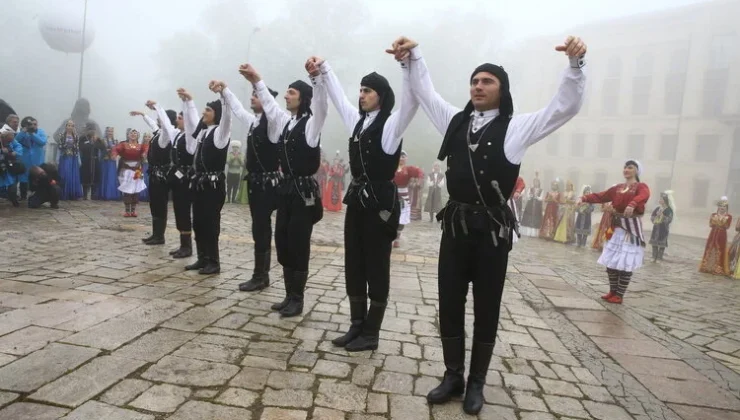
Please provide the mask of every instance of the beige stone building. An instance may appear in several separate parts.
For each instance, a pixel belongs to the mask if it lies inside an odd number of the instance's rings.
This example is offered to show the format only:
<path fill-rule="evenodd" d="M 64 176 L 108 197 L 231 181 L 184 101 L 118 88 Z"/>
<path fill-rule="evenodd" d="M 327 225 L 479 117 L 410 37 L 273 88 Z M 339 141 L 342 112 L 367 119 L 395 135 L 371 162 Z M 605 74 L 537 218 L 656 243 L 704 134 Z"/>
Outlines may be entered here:
<path fill-rule="evenodd" d="M 674 189 L 681 215 L 697 221 L 714 211 L 716 199 L 725 194 L 731 199 L 731 209 L 740 217 L 740 25 L 740 0 L 710 2 L 658 13 L 640 15 L 573 28 L 567 32 L 583 37 L 589 44 L 587 100 L 580 115 L 562 129 L 531 149 L 521 173 L 529 183 L 537 169 L 545 187 L 555 177 L 573 180 L 577 188 L 586 183 L 601 190 L 620 181 L 622 165 L 627 158 L 638 158 L 644 165 L 642 180 L 648 183 L 656 198 L 660 190 Z M 516 76 L 512 86 L 517 112 L 529 112 L 542 106 L 552 97 L 565 62 L 563 56 L 552 52 L 551 45 L 558 36 L 530 40 L 520 46 L 509 71 Z"/>

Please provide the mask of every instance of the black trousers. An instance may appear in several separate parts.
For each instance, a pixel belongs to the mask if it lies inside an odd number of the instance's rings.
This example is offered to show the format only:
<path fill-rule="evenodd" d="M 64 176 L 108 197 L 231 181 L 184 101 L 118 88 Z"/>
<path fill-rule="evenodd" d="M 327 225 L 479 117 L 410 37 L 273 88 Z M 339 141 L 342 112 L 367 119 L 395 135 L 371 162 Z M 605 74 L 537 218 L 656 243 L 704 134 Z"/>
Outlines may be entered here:
<path fill-rule="evenodd" d="M 371 210 L 356 204 L 347 204 L 344 229 L 345 253 L 345 278 L 347 295 L 351 297 L 365 297 L 369 296 L 371 301 L 386 302 L 389 294 L 390 274 L 390 258 L 400 213 L 397 205 L 387 222 L 380 218 L 378 210 Z"/>
<path fill-rule="evenodd" d="M 47 186 L 41 186 L 37 187 L 35 192 L 28 200 L 28 208 L 40 208 L 43 204 L 49 202 L 52 206 L 56 206 L 58 204 L 61 193 L 60 187 L 56 185 L 51 185 Z"/>
<path fill-rule="evenodd" d="M 207 182 L 201 187 L 197 185 L 193 185 L 192 198 L 193 221 L 192 224 L 198 254 L 212 260 L 217 263 L 220 261 L 219 254 L 219 244 L 221 212 L 225 201 L 226 192 L 225 189 L 225 180 L 222 175 L 213 183 Z"/>
<path fill-rule="evenodd" d="M 192 220 L 191 216 L 192 202 L 192 195 L 190 191 L 188 179 L 186 177 L 181 180 L 170 181 L 169 187 L 172 193 L 173 206 L 176 222 L 176 226 L 180 234 L 189 234 L 192 230 Z"/>
<path fill-rule="evenodd" d="M 310 243 L 316 211 L 316 206 L 321 206 L 320 197 L 316 198 L 313 205 L 308 206 L 300 194 L 294 190 L 286 194 L 279 196 L 275 232 L 275 239 L 278 261 L 283 267 L 298 271 L 308 271 L 310 251 Z"/>
<path fill-rule="evenodd" d="M 438 276 L 440 334 L 444 337 L 465 337 L 465 306 L 469 283 L 473 283 L 474 315 L 474 323 L 473 334 L 474 340 L 483 343 L 495 343 L 500 307 L 506 274 L 510 247 L 509 243 L 499 240 L 498 246 L 494 246 L 491 231 L 470 228 L 466 236 L 458 226 L 455 236 L 447 227 L 443 233 L 439 253 Z"/>
<path fill-rule="evenodd" d="M 149 185 L 149 205 L 153 221 L 155 219 L 167 220 L 167 206 L 169 199 L 169 193 L 170 187 L 167 181 L 155 176 L 150 176 Z"/>
<path fill-rule="evenodd" d="M 237 197 L 241 180 L 240 174 L 236 173 L 227 173 L 227 196 L 230 202 L 235 202 Z"/>
<path fill-rule="evenodd" d="M 260 184 L 255 185 L 250 181 L 248 190 L 249 206 L 252 219 L 252 236 L 255 243 L 255 253 L 266 253 L 271 251 L 272 231 L 272 222 L 271 218 L 272 214 L 277 208 L 277 192 L 275 188 L 271 186 L 264 187 Z"/>

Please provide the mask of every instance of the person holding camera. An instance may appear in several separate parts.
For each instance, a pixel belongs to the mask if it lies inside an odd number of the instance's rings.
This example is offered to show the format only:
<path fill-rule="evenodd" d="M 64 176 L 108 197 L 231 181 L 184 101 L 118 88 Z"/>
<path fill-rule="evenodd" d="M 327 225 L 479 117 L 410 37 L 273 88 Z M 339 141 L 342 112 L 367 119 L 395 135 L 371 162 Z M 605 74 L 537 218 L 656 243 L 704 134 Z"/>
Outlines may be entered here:
<path fill-rule="evenodd" d="M 26 200 L 29 186 L 29 168 L 40 165 L 45 162 L 45 147 L 47 143 L 47 136 L 44 130 L 38 128 L 38 121 L 31 116 L 27 116 L 20 122 L 21 130 L 15 135 L 15 140 L 20 144 L 23 149 L 22 162 L 27 169 L 23 174 L 18 177 L 20 185 L 20 200 Z"/>
<path fill-rule="evenodd" d="M 23 154 L 22 146 L 15 140 L 15 131 L 7 124 L 0 129 L 0 195 L 8 199 L 14 207 L 19 207 L 17 192 L 18 175 L 22 174 L 26 171 L 20 158 Z"/>
<path fill-rule="evenodd" d="M 29 185 L 30 191 L 34 193 L 28 199 L 28 207 L 33 209 L 40 208 L 43 204 L 49 202 L 52 209 L 59 209 L 58 203 L 61 193 L 61 189 L 58 184 L 60 180 L 58 171 L 56 165 L 49 163 L 43 163 L 37 166 L 34 166 L 29 169 Z"/>

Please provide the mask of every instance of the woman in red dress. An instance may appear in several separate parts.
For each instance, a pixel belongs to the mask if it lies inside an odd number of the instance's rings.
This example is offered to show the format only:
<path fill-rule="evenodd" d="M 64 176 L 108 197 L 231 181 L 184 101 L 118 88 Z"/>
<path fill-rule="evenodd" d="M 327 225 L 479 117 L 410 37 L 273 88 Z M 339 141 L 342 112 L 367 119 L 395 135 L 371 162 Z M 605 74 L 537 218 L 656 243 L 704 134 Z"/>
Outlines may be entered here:
<path fill-rule="evenodd" d="M 611 202 L 614 211 L 611 225 L 607 230 L 606 236 L 607 240 L 598 263 L 606 267 L 610 286 L 610 292 L 602 297 L 606 302 L 621 304 L 634 271 L 642 266 L 644 255 L 644 248 L 646 244 L 643 233 L 641 218 L 645 211 L 645 206 L 650 196 L 650 191 L 648 185 L 640 182 L 641 167 L 639 162 L 635 160 L 628 160 L 623 169 L 624 183 L 612 187 L 606 191 L 598 193 L 585 195 L 576 202 L 577 207 L 581 202 L 592 203 L 604 203 Z"/>
<path fill-rule="evenodd" d="M 322 199 L 324 208 L 329 211 L 336 212 L 341 211 L 342 207 L 343 184 L 344 174 L 344 168 L 339 158 L 335 158 L 333 164 L 328 172 L 328 182 Z"/>
<path fill-rule="evenodd" d="M 602 217 L 598 228 L 593 240 L 592 247 L 594 249 L 601 251 L 603 250 L 603 244 L 607 241 L 606 234 L 608 229 L 611 225 L 611 221 L 613 213 L 613 209 L 610 203 L 605 203 L 601 205 Z"/>
<path fill-rule="evenodd" d="M 562 195 L 559 190 L 560 190 L 559 181 L 556 180 L 551 183 L 551 191 L 547 193 L 545 200 L 546 206 L 545 213 L 542 220 L 542 224 L 539 233 L 539 237 L 545 239 L 552 240 L 555 234 L 559 219 L 558 215 L 560 204 L 562 200 Z"/>
<path fill-rule="evenodd" d="M 124 217 L 137 217 L 136 208 L 140 192 L 146 189 L 146 187 L 143 176 L 143 160 L 147 153 L 147 146 L 143 144 L 138 144 L 139 136 L 139 132 L 134 129 L 130 129 L 127 135 L 127 141 L 119 143 L 112 149 L 111 153 L 113 157 L 120 156 L 118 174 L 119 184 L 118 188 L 123 194 L 123 200 L 125 207 Z"/>
<path fill-rule="evenodd" d="M 732 217 L 729 213 L 729 205 L 727 197 L 722 197 L 718 203 L 718 207 L 717 212 L 712 214 L 710 221 L 711 232 L 708 238 L 699 271 L 705 273 L 720 275 L 726 275 L 730 274 L 729 269 L 727 247 L 728 239 L 727 232 L 732 225 Z"/>

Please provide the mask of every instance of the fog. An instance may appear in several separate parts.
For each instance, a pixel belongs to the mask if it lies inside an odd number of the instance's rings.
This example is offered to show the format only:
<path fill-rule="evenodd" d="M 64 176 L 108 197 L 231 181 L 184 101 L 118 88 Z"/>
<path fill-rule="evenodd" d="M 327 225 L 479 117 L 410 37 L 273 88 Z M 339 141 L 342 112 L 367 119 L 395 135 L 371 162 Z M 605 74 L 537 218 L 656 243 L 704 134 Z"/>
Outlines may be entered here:
<path fill-rule="evenodd" d="M 654 173 L 646 179 L 677 191 L 677 201 L 687 210 L 706 211 L 720 195 L 728 195 L 740 206 L 739 187 L 731 181 L 740 164 L 729 156 L 740 154 L 736 115 L 740 113 L 739 45 L 736 24 L 729 16 L 739 16 L 739 1 L 655 0 L 648 2 L 636 0 L 581 2 L 576 0 L 499 2 L 495 1 L 391 0 L 359 1 L 332 0 L 248 1 L 230 0 L 126 1 L 88 0 L 87 19 L 95 38 L 83 57 L 82 96 L 90 100 L 93 118 L 101 126 L 114 126 L 119 140 L 127 127 L 145 130 L 142 119 L 128 117 L 128 110 L 145 110 L 144 101 L 154 99 L 167 108 L 182 108 L 174 89 L 183 86 L 192 92 L 199 109 L 215 95 L 206 89 L 209 79 L 224 79 L 246 105 L 252 90 L 236 70 L 239 64 L 249 61 L 258 69 L 269 86 L 281 93 L 296 78 L 307 80 L 303 64 L 310 55 L 321 55 L 331 63 L 352 102 L 356 101 L 360 77 L 374 70 L 386 76 L 399 95 L 401 76 L 397 63 L 382 51 L 400 34 L 419 40 L 438 92 L 446 99 L 461 108 L 467 100 L 469 72 L 483 61 L 501 64 L 509 71 L 516 112 L 532 112 L 548 102 L 568 61 L 552 48 L 570 34 L 582 36 L 588 45 L 589 91 L 585 115 L 577 118 L 587 152 L 581 156 L 571 130 L 554 136 L 560 147 L 547 146 L 548 138 L 526 155 L 522 171 L 528 182 L 538 170 L 545 186 L 554 176 L 564 181 L 579 171 L 577 182 L 610 185 L 619 181 L 623 159 L 636 158 L 647 161 L 646 172 L 655 171 L 655 160 L 664 179 Z M 0 30 L 3 48 L 0 52 L 0 97 L 12 105 L 21 117 L 32 114 L 47 131 L 54 131 L 71 112 L 77 95 L 81 55 L 51 50 L 40 34 L 38 20 L 56 10 L 81 21 L 85 0 L 3 0 Z M 719 48 L 728 74 L 715 102 L 723 103 L 716 116 L 682 105 L 676 114 L 664 116 L 664 94 L 656 93 L 645 113 L 634 111 L 636 80 L 635 52 L 653 44 L 656 58 L 669 44 L 690 44 L 683 101 L 690 96 L 692 76 L 705 81 L 704 69 L 693 70 L 693 63 L 710 61 L 701 52 Z M 410 155 L 409 163 L 429 170 L 442 140 L 421 110 L 404 137 L 404 148 Z M 676 181 L 676 173 L 695 163 L 696 145 L 683 145 L 684 137 L 692 142 L 700 135 L 717 136 L 717 161 L 683 181 Z M 345 158 L 347 133 L 332 108 L 322 135 L 322 146 L 330 157 L 338 149 Z M 641 126 L 668 118 L 678 142 L 672 159 L 665 162 L 658 145 L 666 129 Z M 658 63 L 650 71 L 652 82 L 645 90 L 663 91 L 669 67 Z M 630 128 L 643 130 L 644 156 L 635 156 L 621 144 L 639 144 Z M 603 95 L 617 96 L 623 104 L 605 118 Z M 704 177 L 711 182 L 704 206 L 693 190 Z M 604 151 L 605 126 L 617 125 L 621 128 L 613 133 L 615 146 Z M 693 115 L 729 120 L 714 128 L 712 120 L 694 128 Z M 616 87 L 608 82 L 615 61 L 625 68 Z M 246 129 L 236 122 L 232 138 L 243 140 Z M 599 168 L 579 170 L 595 163 L 591 157 L 600 159 Z M 723 35 L 718 48 L 713 36 Z M 712 18 L 712 25 L 699 20 Z M 672 177 L 666 186 L 666 172 Z"/>

